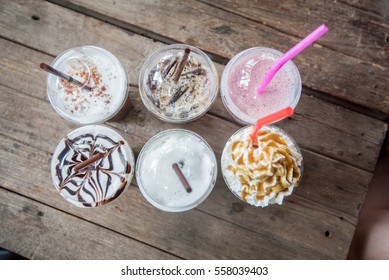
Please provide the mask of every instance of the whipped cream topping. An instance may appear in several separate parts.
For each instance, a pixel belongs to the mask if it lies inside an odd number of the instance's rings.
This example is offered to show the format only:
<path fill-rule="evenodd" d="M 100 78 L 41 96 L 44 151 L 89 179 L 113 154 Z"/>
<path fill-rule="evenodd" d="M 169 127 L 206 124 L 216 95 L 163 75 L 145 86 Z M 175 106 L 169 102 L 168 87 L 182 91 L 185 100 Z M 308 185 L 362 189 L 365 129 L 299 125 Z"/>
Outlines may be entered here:
<path fill-rule="evenodd" d="M 246 127 L 240 130 L 231 137 L 225 146 L 222 157 L 222 168 L 224 177 L 232 192 L 244 201 L 252 205 L 264 207 L 270 204 L 282 204 L 283 198 L 291 194 L 294 188 L 299 184 L 302 173 L 302 156 L 298 148 L 292 139 L 280 129 L 273 126 L 266 126 L 257 132 L 258 148 L 252 147 L 252 140 L 249 136 L 253 127 Z"/>

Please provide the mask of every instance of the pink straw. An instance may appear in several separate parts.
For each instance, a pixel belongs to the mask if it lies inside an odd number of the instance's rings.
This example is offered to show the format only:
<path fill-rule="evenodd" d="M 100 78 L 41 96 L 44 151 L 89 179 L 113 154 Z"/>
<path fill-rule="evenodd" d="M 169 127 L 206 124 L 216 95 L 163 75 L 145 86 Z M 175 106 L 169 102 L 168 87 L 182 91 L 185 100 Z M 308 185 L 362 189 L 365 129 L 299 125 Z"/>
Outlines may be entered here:
<path fill-rule="evenodd" d="M 324 23 L 315 30 L 307 36 L 283 55 L 274 63 L 269 71 L 266 75 L 260 86 L 257 89 L 257 93 L 260 94 L 264 91 L 275 75 L 285 63 L 294 58 L 298 54 L 318 39 L 328 31 L 328 29 Z"/>

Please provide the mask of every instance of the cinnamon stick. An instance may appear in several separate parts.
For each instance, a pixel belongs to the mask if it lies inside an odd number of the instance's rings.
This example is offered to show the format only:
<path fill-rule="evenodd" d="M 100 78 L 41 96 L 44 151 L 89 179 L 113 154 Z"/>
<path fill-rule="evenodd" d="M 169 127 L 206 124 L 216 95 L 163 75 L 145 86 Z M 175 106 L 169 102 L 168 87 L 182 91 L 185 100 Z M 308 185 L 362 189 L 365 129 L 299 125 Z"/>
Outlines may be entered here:
<path fill-rule="evenodd" d="M 190 52 L 190 49 L 188 48 L 186 48 L 183 55 L 181 60 L 175 71 L 173 79 L 174 82 L 177 83 L 185 66 L 187 60 Z"/>
<path fill-rule="evenodd" d="M 71 83 L 79 87 L 83 87 L 85 89 L 89 91 L 92 91 L 92 89 L 90 86 L 84 85 L 85 84 L 64 73 L 44 63 L 41 63 L 40 66 L 41 69 L 46 71 Z"/>
<path fill-rule="evenodd" d="M 182 184 L 185 188 L 188 193 L 192 192 L 192 189 L 189 184 L 185 177 L 181 171 L 177 163 L 173 163 L 175 164 L 172 164 L 172 167 L 176 173 L 180 180 Z"/>
<path fill-rule="evenodd" d="M 77 172 L 82 169 L 97 161 L 101 159 L 105 156 L 105 153 L 98 153 L 92 156 L 88 159 L 84 161 L 79 163 L 74 167 L 74 171 Z"/>

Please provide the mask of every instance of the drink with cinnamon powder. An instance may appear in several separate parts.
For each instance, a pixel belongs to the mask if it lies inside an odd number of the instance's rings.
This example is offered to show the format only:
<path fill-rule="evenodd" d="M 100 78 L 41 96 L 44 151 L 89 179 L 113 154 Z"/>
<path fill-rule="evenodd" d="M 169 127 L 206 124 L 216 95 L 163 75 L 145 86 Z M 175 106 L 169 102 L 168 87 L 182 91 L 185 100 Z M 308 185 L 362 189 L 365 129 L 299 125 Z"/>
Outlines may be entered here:
<path fill-rule="evenodd" d="M 91 124 L 104 122 L 113 118 L 118 118 L 119 111 L 128 110 L 127 76 L 122 65 L 116 57 L 106 50 L 95 46 L 83 46 L 69 49 L 60 54 L 53 62 L 51 66 L 56 69 L 91 87 L 91 91 L 73 84 L 53 75 L 48 75 L 47 86 L 47 91 L 50 102 L 56 111 L 64 118 L 78 124 Z M 122 118 L 125 115 L 121 112 L 119 112 Z"/>

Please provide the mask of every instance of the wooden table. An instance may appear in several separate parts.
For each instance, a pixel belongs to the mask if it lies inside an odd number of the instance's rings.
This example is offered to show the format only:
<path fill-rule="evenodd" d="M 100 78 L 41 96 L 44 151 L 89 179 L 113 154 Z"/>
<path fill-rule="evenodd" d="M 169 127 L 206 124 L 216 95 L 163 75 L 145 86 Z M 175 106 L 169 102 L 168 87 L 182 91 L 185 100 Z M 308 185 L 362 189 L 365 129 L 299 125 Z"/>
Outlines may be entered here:
<path fill-rule="evenodd" d="M 386 131 L 389 112 L 388 86 L 389 82 L 389 3 L 384 0 L 357 1 L 345 0 L 279 1 L 200 1 L 86 0 L 54 1 L 0 0 L 0 246 L 32 259 L 341 259 L 345 259 Z M 238 128 L 219 99 L 209 112 L 197 121 L 182 125 L 164 123 L 151 115 L 142 104 L 138 91 L 138 73 L 146 57 L 164 44 L 180 42 L 196 46 L 208 53 L 216 63 L 220 75 L 225 64 L 238 52 L 253 46 L 266 46 L 285 51 L 324 21 L 331 30 L 322 39 L 294 59 L 303 80 L 303 93 L 293 117 L 278 124 L 293 136 L 302 149 L 305 162 L 303 183 L 281 205 L 258 209 L 245 205 L 230 192 L 223 181 L 220 170 L 216 186 L 207 200 L 194 210 L 182 213 L 167 213 L 157 210 L 143 198 L 134 179 L 132 185 L 113 203 L 94 209 L 80 209 L 65 201 L 52 186 L 49 163 L 58 141 L 76 127 L 63 119 L 52 109 L 46 94 L 46 73 L 39 69 L 39 62 L 51 63 L 54 57 L 67 48 L 82 45 L 97 45 L 114 53 L 123 64 L 130 77 L 131 112 L 123 121 L 106 123 L 124 134 L 137 155 L 150 136 L 166 129 L 180 127 L 196 131 L 208 141 L 219 160 L 224 143 Z"/>

